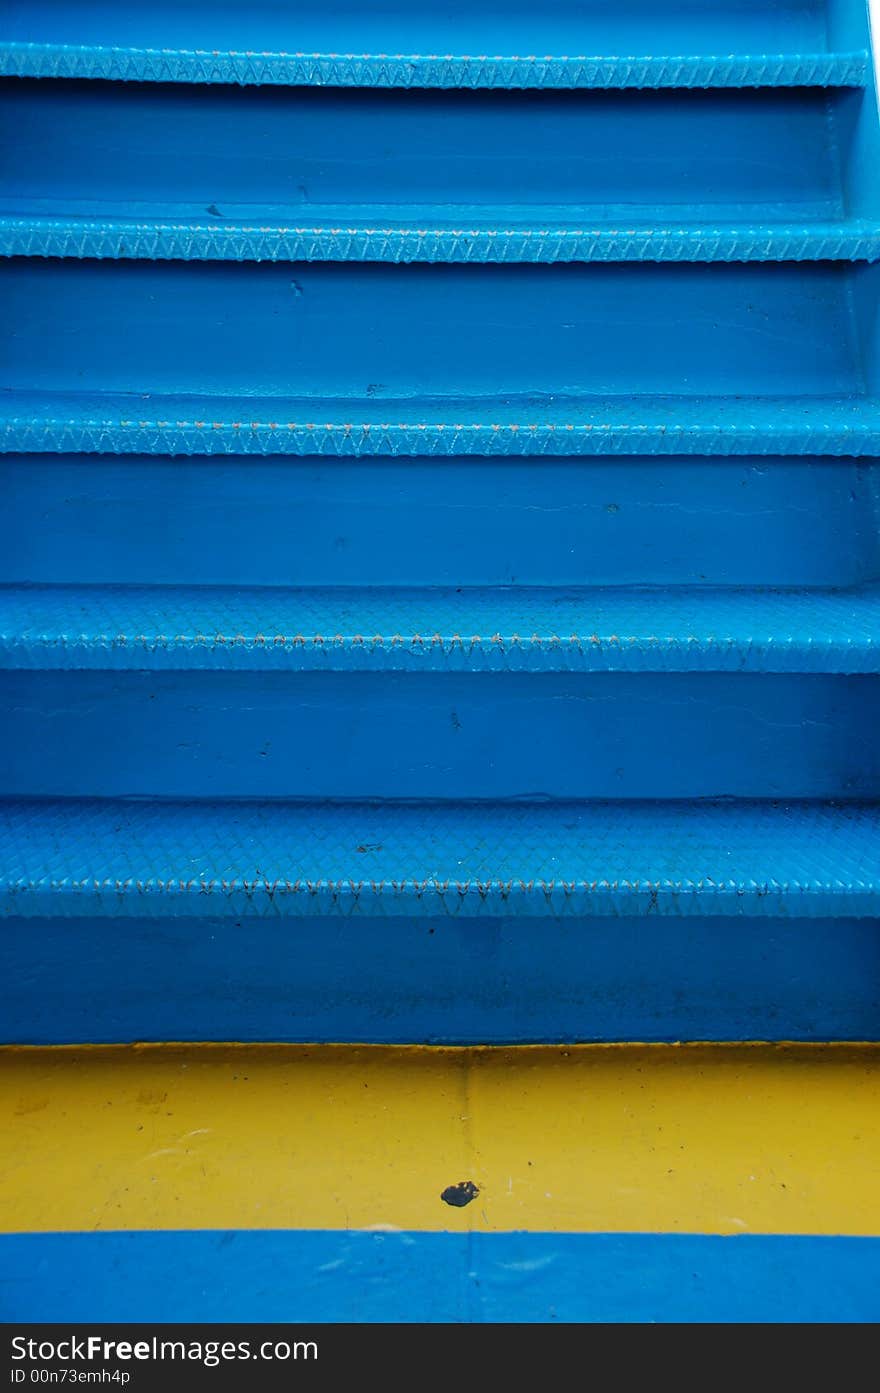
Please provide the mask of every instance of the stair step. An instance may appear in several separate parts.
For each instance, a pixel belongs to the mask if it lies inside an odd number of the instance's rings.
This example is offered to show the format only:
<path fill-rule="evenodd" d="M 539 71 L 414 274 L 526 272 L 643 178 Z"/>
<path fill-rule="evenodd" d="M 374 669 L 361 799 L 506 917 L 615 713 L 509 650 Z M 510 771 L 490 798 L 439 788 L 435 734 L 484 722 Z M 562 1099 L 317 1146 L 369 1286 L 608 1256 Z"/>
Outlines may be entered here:
<path fill-rule="evenodd" d="M 525 918 L 499 896 L 488 902 L 485 916 L 458 915 L 446 904 L 382 918 L 304 909 L 295 920 L 269 913 L 242 920 L 205 898 L 204 912 L 155 921 L 147 908 L 92 912 L 86 895 L 68 913 L 48 911 L 39 919 L 4 914 L 0 936 L 3 1005 L 0 1040 L 18 1045 L 181 1040 L 481 1044 L 711 1040 L 878 1040 L 880 1031 L 880 918 L 852 918 L 842 901 L 829 916 L 814 916 L 791 896 L 783 917 L 654 914 L 637 907 L 621 914 L 558 915 L 552 904 Z"/>
<path fill-rule="evenodd" d="M 223 649 L 222 667 L 178 669 L 141 654 L 123 670 L 53 670 L 48 661 L 0 672 L 0 720 L 5 734 L 0 760 L 0 796 L 103 798 L 429 800 L 770 798 L 774 799 L 880 799 L 880 749 L 873 737 L 880 694 L 877 674 L 706 669 L 640 671 L 574 668 L 552 647 L 523 666 L 494 671 L 489 657 L 427 663 L 413 656 L 408 671 L 366 660 L 361 671 L 333 670 L 333 661 L 304 670 L 293 662 L 238 661 Z"/>
<path fill-rule="evenodd" d="M 7 155 L 0 192 L 0 252 L 6 255 L 244 260 L 510 261 L 875 258 L 880 255 L 880 201 L 868 171 L 880 156 L 880 129 L 873 92 L 816 88 L 670 91 L 510 92 L 498 94 L 341 88 L 187 87 L 40 80 L 0 83 L 0 108 L 18 136 Z"/>
<path fill-rule="evenodd" d="M 0 899 L 5 914 L 32 918 L 50 915 L 126 917 L 352 915 L 362 916 L 516 916 L 647 915 L 869 917 L 880 915 L 880 804 L 658 803 L 427 805 L 238 803 L 232 804 L 17 800 L 0 803 Z"/>
<path fill-rule="evenodd" d="M 561 592 L 522 589 L 454 590 L 316 590 L 38 586 L 0 588 L 0 669 L 182 670 L 203 668 L 359 671 L 724 672 L 880 673 L 880 584 L 845 590 L 672 589 L 668 590 L 602 589 Z"/>
<path fill-rule="evenodd" d="M 178 6 L 173 0 L 118 6 L 107 0 L 71 9 L 43 0 L 15 0 L 7 6 L 0 70 L 16 76 L 92 78 L 213 83 L 259 83 L 455 87 L 725 86 L 862 83 L 868 80 L 866 15 L 858 0 L 823 0 L 819 3 L 694 3 L 690 0 L 660 7 L 627 0 L 619 5 L 562 3 L 540 11 L 523 0 L 503 6 L 489 0 L 476 4 L 365 7 L 314 0 L 291 7 L 271 4 Z"/>
<path fill-rule="evenodd" d="M 6 292 L 2 374 L 7 390 L 0 420 L 0 439 L 5 450 L 84 450 L 177 453 L 266 450 L 294 453 L 586 453 L 599 451 L 880 454 L 880 265 L 841 263 L 494 265 L 235 264 L 7 259 L 0 269 Z"/>

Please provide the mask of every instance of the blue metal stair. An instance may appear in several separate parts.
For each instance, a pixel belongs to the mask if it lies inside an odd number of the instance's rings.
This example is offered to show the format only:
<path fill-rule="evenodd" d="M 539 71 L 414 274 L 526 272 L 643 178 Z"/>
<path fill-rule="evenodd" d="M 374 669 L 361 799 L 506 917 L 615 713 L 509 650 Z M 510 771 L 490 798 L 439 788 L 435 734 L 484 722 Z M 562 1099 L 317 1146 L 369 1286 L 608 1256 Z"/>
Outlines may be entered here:
<path fill-rule="evenodd" d="M 880 583 L 880 131 L 867 20 L 857 0 L 572 4 L 366 6 L 59 3 L 10 4 L 0 47 L 0 106 L 16 131 L 1 176 L 0 468 L 9 533 L 0 560 L 0 889 L 9 1041 L 252 1039 L 403 1041 L 878 1038 Z M 103 999 L 88 999 L 98 957 Z"/>

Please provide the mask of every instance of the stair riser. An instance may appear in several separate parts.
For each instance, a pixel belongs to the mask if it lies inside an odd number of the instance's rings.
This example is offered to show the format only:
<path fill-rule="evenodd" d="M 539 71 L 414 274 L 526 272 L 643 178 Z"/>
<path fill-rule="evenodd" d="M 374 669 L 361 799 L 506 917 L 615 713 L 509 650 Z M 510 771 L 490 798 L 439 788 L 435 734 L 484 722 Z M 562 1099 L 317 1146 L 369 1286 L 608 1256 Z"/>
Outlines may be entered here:
<path fill-rule="evenodd" d="M 633 459 L 562 461 L 545 458 L 345 461 L 73 456 L 0 456 L 0 481 L 8 520 L 0 568 L 3 583 L 280 586 L 483 586 L 684 585 L 849 586 L 880 577 L 880 468 L 844 460 Z"/>
<path fill-rule="evenodd" d="M 880 796 L 880 744 L 875 740 L 880 678 L 809 675 L 428 673 L 414 674 L 231 671 L 77 672 L 8 672 L 0 679 L 0 714 L 6 735 L 0 765 L 0 794 L 12 796 L 427 799 L 604 798 L 870 798 Z"/>
<path fill-rule="evenodd" d="M 83 918 L 5 919 L 0 951 L 4 998 L 0 1040 L 22 1043 L 124 1042 L 134 1040 L 253 1040 L 472 1043 L 605 1040 L 880 1039 L 880 921 L 850 919 L 742 919 L 719 921 L 697 918 L 449 919 L 247 919 L 194 917 L 169 921 Z"/>
<path fill-rule="evenodd" d="M 134 394 L 125 407 L 132 423 L 162 412 L 160 397 L 204 396 L 203 428 L 212 432 L 211 398 L 226 398 L 244 428 L 254 418 L 254 398 L 277 402 L 277 424 L 285 424 L 285 401 L 301 400 L 313 414 L 306 421 L 360 420 L 364 412 L 391 424 L 412 408 L 456 422 L 455 401 L 480 405 L 489 424 L 493 405 L 515 404 L 528 421 L 564 413 L 567 398 L 672 394 L 679 401 L 707 395 L 728 398 L 727 413 L 737 416 L 737 397 L 860 397 L 880 395 L 878 306 L 880 266 L 838 264 L 475 266 L 298 265 L 49 261 L 12 259 L 0 265 L 0 288 L 6 305 L 0 344 L 0 379 L 9 389 L 7 410 L 19 405 L 21 393 L 74 394 L 98 411 L 103 394 Z M 200 403 L 191 401 L 190 414 L 200 420 Z"/>

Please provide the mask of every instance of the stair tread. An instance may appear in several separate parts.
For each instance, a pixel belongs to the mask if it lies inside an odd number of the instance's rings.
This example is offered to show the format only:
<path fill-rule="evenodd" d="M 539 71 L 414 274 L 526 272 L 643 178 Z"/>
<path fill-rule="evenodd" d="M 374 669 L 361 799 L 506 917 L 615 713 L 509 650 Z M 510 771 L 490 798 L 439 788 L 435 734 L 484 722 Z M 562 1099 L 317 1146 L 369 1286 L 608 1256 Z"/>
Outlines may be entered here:
<path fill-rule="evenodd" d="M 673 587 L 669 589 L 593 588 L 578 590 L 528 589 L 318 589 L 104 586 L 0 586 L 0 666 L 8 668 L 333 668 L 339 670 L 552 670 L 880 672 L 880 585 L 837 590 Z"/>
<path fill-rule="evenodd" d="M 131 801 L 33 801 L 0 803 L 0 896 L 6 913 L 18 915 L 196 916 L 217 915 L 501 915 L 667 914 L 866 917 L 880 913 L 880 805 L 740 802 L 709 803 L 413 804 L 166 803 Z"/>

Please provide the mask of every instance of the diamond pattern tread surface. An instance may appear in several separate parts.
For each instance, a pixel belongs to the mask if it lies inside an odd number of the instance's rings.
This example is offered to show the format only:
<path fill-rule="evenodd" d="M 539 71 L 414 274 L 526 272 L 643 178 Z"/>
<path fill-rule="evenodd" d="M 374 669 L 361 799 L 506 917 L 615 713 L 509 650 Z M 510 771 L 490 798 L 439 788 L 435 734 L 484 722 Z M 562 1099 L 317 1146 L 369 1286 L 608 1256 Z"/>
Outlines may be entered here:
<path fill-rule="evenodd" d="M 8 802 L 0 805 L 0 897 L 6 914 L 135 916 L 222 915 L 503 915 L 668 914 L 865 917 L 880 914 L 880 807 L 873 805 L 735 803 L 447 804 L 223 804 L 69 800 Z"/>
<path fill-rule="evenodd" d="M 837 590 L 808 590 L 674 587 L 669 589 L 602 588 L 560 591 L 514 587 L 460 590 L 351 589 L 71 587 L 0 587 L 0 668 L 168 668 L 505 671 L 714 671 L 867 673 L 880 671 L 880 586 Z"/>

